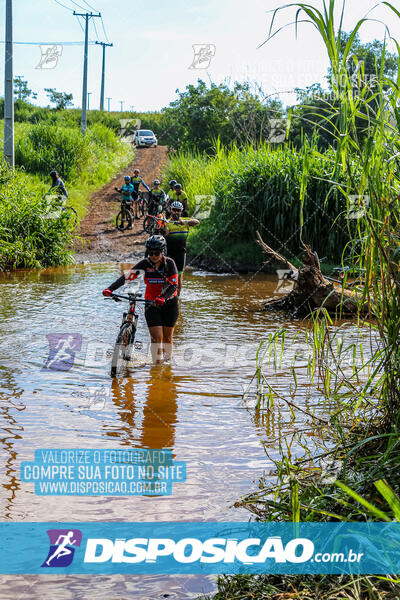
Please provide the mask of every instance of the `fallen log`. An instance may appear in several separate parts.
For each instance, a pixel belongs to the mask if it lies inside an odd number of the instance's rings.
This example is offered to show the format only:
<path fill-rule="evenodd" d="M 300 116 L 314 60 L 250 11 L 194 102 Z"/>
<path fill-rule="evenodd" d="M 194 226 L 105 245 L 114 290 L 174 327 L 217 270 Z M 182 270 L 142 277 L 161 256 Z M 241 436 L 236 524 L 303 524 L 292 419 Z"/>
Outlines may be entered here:
<path fill-rule="evenodd" d="M 264 264 L 271 263 L 275 264 L 285 271 L 285 279 L 290 279 L 294 281 L 294 287 L 288 294 L 281 298 L 270 301 L 264 306 L 264 310 L 282 310 L 292 312 L 296 316 L 304 316 L 319 308 L 323 307 L 330 313 L 344 315 L 354 315 L 359 312 L 366 314 L 369 309 L 367 304 L 362 302 L 356 291 L 340 287 L 336 288 L 333 283 L 327 280 L 322 273 L 318 256 L 308 245 L 302 243 L 303 251 L 302 260 L 303 266 L 298 269 L 284 257 L 275 251 L 264 242 L 261 236 L 257 230 L 257 242 L 268 257 Z"/>

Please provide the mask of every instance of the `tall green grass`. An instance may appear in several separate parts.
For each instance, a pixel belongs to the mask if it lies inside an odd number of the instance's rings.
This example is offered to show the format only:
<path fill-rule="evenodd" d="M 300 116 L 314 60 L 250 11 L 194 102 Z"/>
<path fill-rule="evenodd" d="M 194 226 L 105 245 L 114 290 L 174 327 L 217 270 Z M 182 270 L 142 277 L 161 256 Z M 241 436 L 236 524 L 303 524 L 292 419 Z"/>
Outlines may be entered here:
<path fill-rule="evenodd" d="M 90 197 L 90 193 L 106 182 L 134 158 L 132 146 L 119 138 L 113 130 L 100 123 L 90 126 L 83 137 L 78 126 L 41 123 L 36 125 L 29 123 L 16 123 L 15 131 L 16 143 L 16 163 L 18 171 L 7 175 L 7 168 L 2 164 L 0 223 L 0 270 L 19 267 L 39 267 L 62 264 L 70 259 L 68 249 L 71 244 L 72 235 L 71 226 L 65 214 L 54 220 L 47 217 L 48 205 L 41 199 L 50 186 L 49 172 L 55 168 L 65 181 L 69 195 L 67 203 L 77 211 L 79 218 L 83 217 Z"/>
<path fill-rule="evenodd" d="M 179 153 L 172 156 L 164 175 L 165 179 L 174 178 L 181 182 L 190 199 L 191 211 L 195 209 L 196 195 L 215 195 L 216 200 L 209 217 L 189 237 L 189 248 L 193 254 L 216 253 L 226 259 L 240 261 L 245 247 L 250 248 L 253 259 L 261 262 L 263 258 L 255 243 L 256 230 L 260 231 L 265 241 L 272 247 L 292 260 L 300 254 L 301 238 L 315 250 L 321 258 L 325 257 L 331 262 L 339 262 L 344 248 L 350 239 L 350 231 L 355 226 L 347 217 L 345 196 L 339 186 L 333 184 L 335 154 L 333 150 L 323 154 L 310 152 L 314 147 L 305 146 L 299 151 L 289 146 L 272 149 L 269 145 L 261 144 L 256 148 L 249 146 L 241 150 L 234 146 L 229 148 L 217 146 L 215 157 L 207 157 L 201 154 Z M 305 185 L 306 189 L 303 201 L 301 195 Z M 344 174 L 339 180 L 345 185 Z M 354 177 L 357 181 L 358 175 L 356 169 Z"/>
<path fill-rule="evenodd" d="M 57 217 L 48 219 L 48 209 L 47 202 L 43 200 L 39 194 L 35 194 L 25 175 L 17 171 L 13 173 L 1 158 L 0 165 L 0 270 L 7 270 L 20 267 L 37 268 L 49 266 L 66 264 L 72 260 L 68 248 L 73 238 L 73 225 L 64 212 Z"/>

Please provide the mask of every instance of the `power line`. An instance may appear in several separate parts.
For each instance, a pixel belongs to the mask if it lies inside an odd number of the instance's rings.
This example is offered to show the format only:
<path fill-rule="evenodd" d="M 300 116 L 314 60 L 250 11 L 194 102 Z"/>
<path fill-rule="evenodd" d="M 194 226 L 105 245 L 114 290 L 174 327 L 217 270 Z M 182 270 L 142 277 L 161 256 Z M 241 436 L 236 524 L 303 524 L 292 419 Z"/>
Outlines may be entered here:
<path fill-rule="evenodd" d="M 82 31 L 83 33 L 84 31 L 84 30 L 82 25 L 78 16 L 76 17 L 80 27 Z"/>
<path fill-rule="evenodd" d="M 109 39 L 105 29 L 105 25 L 104 24 L 102 16 L 101 18 L 101 22 L 104 34 L 107 42 L 109 43 Z"/>
<path fill-rule="evenodd" d="M 82 1 L 92 10 L 96 12 L 97 12 L 97 9 L 94 8 L 85 0 Z"/>
<path fill-rule="evenodd" d="M 54 0 L 55 2 L 64 8 L 71 11 L 72 13 L 73 11 L 74 10 L 69 7 L 60 2 L 58 1 L 60 0 Z"/>
<path fill-rule="evenodd" d="M 56 42 L 51 41 L 51 42 L 47 41 L 29 42 L 20 42 L 14 41 L 13 44 L 26 45 L 36 45 L 34 46 L 43 45 L 59 45 L 72 46 L 77 45 L 81 46 L 85 42 L 79 41 L 54 41 Z M 91 41 L 88 44 L 93 45 L 97 42 Z M 4 44 L 5 42 L 4 40 L 0 40 L 0 44 Z"/>
<path fill-rule="evenodd" d="M 101 41 L 100 40 L 97 30 L 96 25 L 94 20 L 93 22 L 94 28 L 97 39 L 97 41 Z"/>
<path fill-rule="evenodd" d="M 76 6 L 82 10 L 85 10 L 86 12 L 87 9 L 81 5 L 76 2 L 74 1 L 76 0 L 70 0 L 70 2 L 71 2 Z"/>

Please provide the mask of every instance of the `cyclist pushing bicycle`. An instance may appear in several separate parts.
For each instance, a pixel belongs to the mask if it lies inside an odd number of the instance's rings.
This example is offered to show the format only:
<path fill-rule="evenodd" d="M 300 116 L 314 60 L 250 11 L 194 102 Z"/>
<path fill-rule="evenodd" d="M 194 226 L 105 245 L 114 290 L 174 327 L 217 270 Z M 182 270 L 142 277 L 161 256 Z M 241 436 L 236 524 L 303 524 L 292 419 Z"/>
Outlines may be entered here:
<path fill-rule="evenodd" d="M 165 256 L 166 244 L 164 237 L 159 235 L 153 235 L 145 242 L 146 252 L 145 258 L 141 260 L 132 267 L 127 275 L 123 275 L 102 292 L 105 297 L 112 297 L 114 291 L 129 281 L 136 280 L 140 271 L 144 272 L 144 281 L 146 286 L 145 299 L 153 303 L 147 304 L 145 310 L 145 316 L 151 339 L 151 351 L 153 363 L 158 364 L 171 358 L 173 345 L 173 333 L 179 312 L 177 293 L 178 279 L 178 272 L 174 261 L 170 258 Z"/>
<path fill-rule="evenodd" d="M 148 214 L 154 216 L 159 212 L 159 207 L 161 207 L 161 213 L 165 209 L 166 201 L 166 197 L 164 191 L 160 187 L 160 182 L 157 178 L 153 182 L 153 186 L 150 191 L 148 203 Z"/>
<path fill-rule="evenodd" d="M 184 207 L 180 201 L 173 201 L 170 205 L 171 219 L 164 223 L 164 232 L 166 236 L 167 250 L 167 256 L 173 259 L 177 267 L 178 273 L 178 295 L 180 295 L 182 285 L 183 273 L 186 261 L 186 243 L 189 232 L 189 228 L 200 224 L 199 220 L 192 218 L 182 218 L 183 211 Z"/>

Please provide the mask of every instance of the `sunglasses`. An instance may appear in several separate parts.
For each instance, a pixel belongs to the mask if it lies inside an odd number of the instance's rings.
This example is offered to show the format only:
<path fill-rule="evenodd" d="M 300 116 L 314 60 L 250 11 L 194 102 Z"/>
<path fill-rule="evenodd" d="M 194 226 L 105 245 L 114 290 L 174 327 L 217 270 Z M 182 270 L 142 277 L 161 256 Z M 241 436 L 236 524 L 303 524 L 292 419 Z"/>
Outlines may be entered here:
<path fill-rule="evenodd" d="M 161 253 L 161 251 L 157 251 L 158 250 L 154 251 L 149 251 L 148 254 L 150 256 L 159 256 Z"/>
<path fill-rule="evenodd" d="M 171 208 L 172 212 L 176 213 L 180 213 L 183 211 L 180 209 L 172 209 Z"/>

